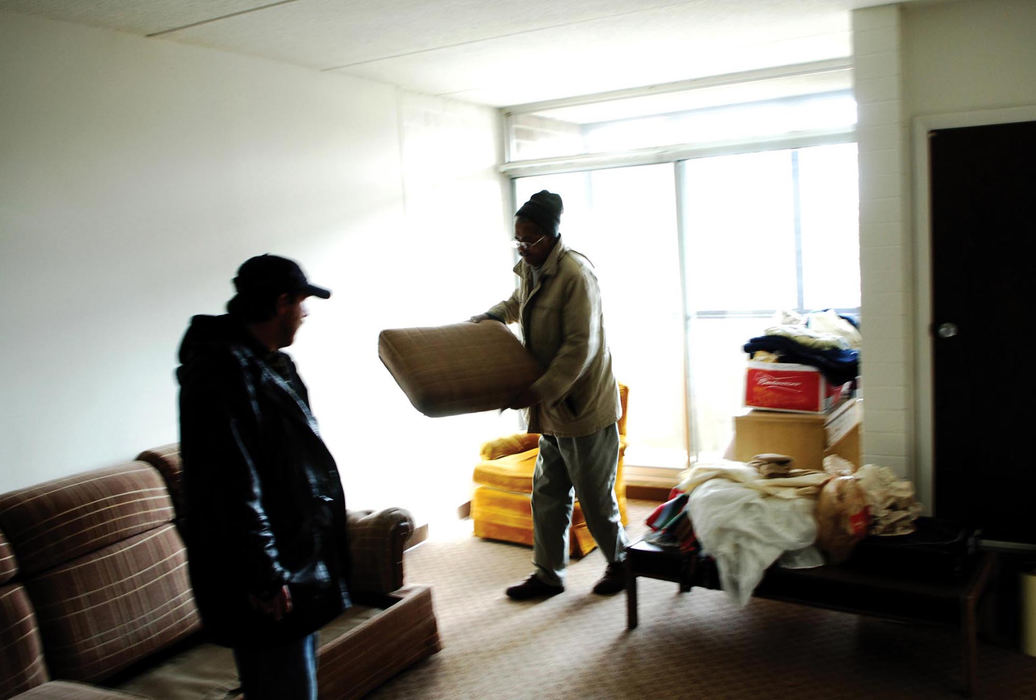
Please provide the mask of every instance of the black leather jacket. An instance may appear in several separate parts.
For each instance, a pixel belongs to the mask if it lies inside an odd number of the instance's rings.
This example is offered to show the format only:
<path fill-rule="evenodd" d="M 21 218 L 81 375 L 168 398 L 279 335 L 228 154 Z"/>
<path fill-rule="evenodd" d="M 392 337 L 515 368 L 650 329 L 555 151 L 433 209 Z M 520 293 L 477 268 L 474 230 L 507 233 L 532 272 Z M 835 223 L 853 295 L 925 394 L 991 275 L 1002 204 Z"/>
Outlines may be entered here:
<path fill-rule="evenodd" d="M 231 646 L 263 645 L 301 637 L 319 628 L 347 607 L 348 553 L 345 506 L 340 478 L 333 458 L 320 437 L 308 404 L 308 393 L 287 354 L 266 350 L 233 316 L 194 316 L 179 349 L 180 435 L 185 509 L 180 522 L 187 546 L 189 570 L 194 594 L 205 628 L 215 641 Z M 286 583 L 292 593 L 293 611 L 278 622 L 254 610 L 249 595 L 265 599 L 278 591 Z"/>

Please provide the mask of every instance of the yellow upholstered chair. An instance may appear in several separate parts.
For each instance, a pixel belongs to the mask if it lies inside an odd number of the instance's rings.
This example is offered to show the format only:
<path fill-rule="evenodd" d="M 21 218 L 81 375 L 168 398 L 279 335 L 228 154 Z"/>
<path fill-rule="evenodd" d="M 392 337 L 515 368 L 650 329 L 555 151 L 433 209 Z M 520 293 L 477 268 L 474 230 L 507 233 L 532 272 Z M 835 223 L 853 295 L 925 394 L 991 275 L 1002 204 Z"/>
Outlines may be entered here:
<path fill-rule="evenodd" d="M 471 515 L 475 536 L 529 545 L 533 544 L 533 529 L 530 503 L 534 468 L 538 454 L 538 433 L 520 433 L 483 443 L 480 453 L 481 460 L 474 470 L 473 478 L 475 485 L 471 502 Z M 623 478 L 623 464 L 626 445 L 626 414 L 628 387 L 619 384 L 622 414 L 618 422 L 620 444 L 615 489 L 622 523 L 627 525 L 626 490 Z M 570 535 L 570 555 L 578 559 L 593 550 L 596 545 L 588 529 L 578 499 L 574 505 Z"/>

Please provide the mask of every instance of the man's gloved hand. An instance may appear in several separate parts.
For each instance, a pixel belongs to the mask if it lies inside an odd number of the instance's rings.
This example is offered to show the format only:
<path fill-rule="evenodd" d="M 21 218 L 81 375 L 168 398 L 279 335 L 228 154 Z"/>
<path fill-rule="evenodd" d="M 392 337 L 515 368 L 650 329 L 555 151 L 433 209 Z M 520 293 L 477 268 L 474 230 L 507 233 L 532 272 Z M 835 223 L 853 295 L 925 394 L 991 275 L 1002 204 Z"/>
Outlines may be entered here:
<path fill-rule="evenodd" d="M 492 317 L 487 314 L 483 313 L 484 314 L 479 314 L 468 319 L 469 322 L 478 323 L 486 320 L 490 320 Z"/>
<path fill-rule="evenodd" d="M 283 585 L 280 589 L 271 596 L 267 598 L 260 598 L 253 594 L 249 596 L 252 607 L 267 616 L 272 617 L 275 621 L 279 621 L 286 615 L 291 612 L 293 605 L 290 591 L 287 585 Z"/>

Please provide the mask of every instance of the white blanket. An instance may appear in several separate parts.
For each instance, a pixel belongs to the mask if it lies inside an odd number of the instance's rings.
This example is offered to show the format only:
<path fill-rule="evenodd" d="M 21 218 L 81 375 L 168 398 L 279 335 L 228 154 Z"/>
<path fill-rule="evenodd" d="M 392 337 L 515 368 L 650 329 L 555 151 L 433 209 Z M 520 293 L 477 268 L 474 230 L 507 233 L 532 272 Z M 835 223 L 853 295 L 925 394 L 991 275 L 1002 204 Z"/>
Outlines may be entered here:
<path fill-rule="evenodd" d="M 824 559 L 812 544 L 816 540 L 817 529 L 814 513 L 816 502 L 815 497 L 804 496 L 780 497 L 768 493 L 756 481 L 763 478 L 751 467 L 726 467 L 722 470 L 734 472 L 722 476 L 713 473 L 710 478 L 693 486 L 688 503 L 688 511 L 703 552 L 716 560 L 721 586 L 734 603 L 742 607 L 747 603 L 767 568 L 780 558 L 783 564 L 796 569 L 822 565 Z"/>

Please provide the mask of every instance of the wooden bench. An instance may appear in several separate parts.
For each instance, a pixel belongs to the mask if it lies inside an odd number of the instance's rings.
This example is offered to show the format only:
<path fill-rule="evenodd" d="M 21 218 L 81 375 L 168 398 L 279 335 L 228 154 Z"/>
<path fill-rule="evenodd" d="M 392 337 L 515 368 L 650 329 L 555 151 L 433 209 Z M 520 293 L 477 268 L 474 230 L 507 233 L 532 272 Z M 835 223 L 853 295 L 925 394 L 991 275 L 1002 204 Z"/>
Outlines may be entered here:
<path fill-rule="evenodd" d="M 961 636 L 964 693 L 970 696 L 974 690 L 977 661 L 977 604 L 990 578 L 994 563 L 993 553 L 981 552 L 969 558 L 963 570 L 957 575 L 914 577 L 876 566 L 831 565 L 809 569 L 770 568 L 754 592 L 754 596 L 892 620 L 959 625 Z M 715 589 L 719 588 L 714 559 L 701 557 L 697 552 L 684 552 L 676 548 L 665 548 L 640 540 L 628 546 L 626 561 L 627 589 L 627 628 L 632 630 L 638 626 L 637 601 L 637 577 L 644 577 L 677 582 L 682 593 L 696 586 Z"/>

